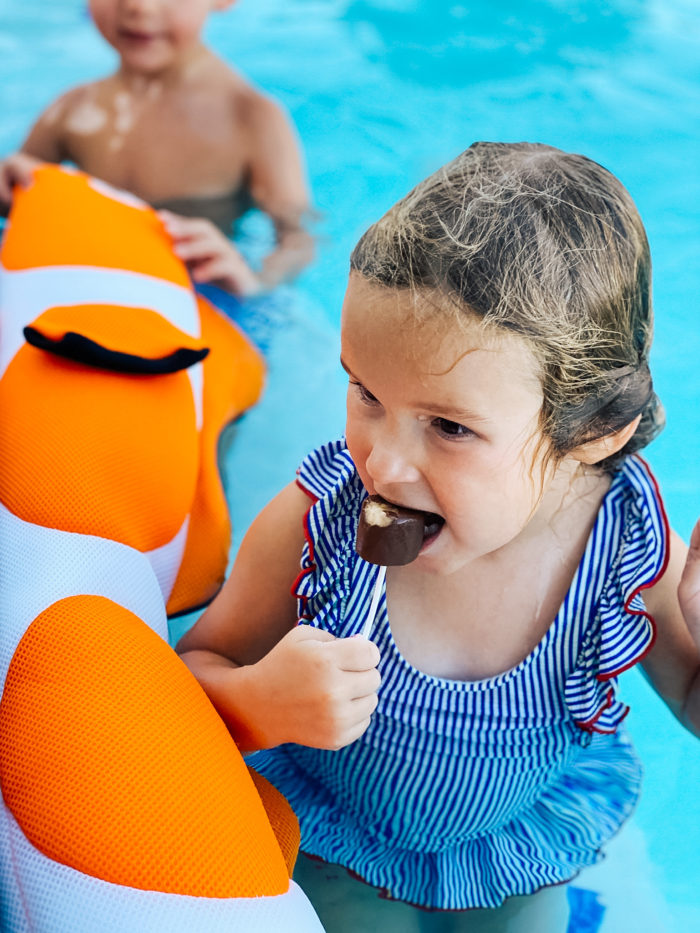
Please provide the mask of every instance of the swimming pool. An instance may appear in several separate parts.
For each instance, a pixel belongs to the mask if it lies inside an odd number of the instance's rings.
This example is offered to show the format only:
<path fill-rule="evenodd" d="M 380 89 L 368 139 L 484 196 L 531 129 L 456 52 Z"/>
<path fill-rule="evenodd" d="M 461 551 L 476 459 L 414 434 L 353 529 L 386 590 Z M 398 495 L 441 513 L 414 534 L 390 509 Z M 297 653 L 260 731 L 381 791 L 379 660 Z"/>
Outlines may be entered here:
<path fill-rule="evenodd" d="M 241 423 L 227 461 L 228 486 L 236 530 L 235 545 L 255 512 L 291 475 L 306 449 L 338 433 L 343 421 L 344 380 L 336 362 L 338 319 L 350 249 L 363 229 L 420 178 L 476 139 L 535 140 L 586 153 L 611 169 L 628 186 L 645 220 L 654 257 L 657 330 L 652 360 L 658 392 L 667 409 L 668 428 L 647 452 L 663 488 L 671 522 L 686 539 L 700 508 L 697 464 L 700 460 L 700 331 L 694 313 L 700 282 L 696 258 L 700 245 L 700 131 L 697 124 L 700 111 L 700 17 L 695 0 L 504 0 L 500 3 L 431 0 L 272 0 L 241 0 L 230 12 L 212 18 L 207 38 L 220 52 L 288 106 L 303 141 L 316 203 L 323 216 L 318 262 L 300 279 L 271 348 L 271 376 L 266 400 Z M 648 773 L 642 801 L 632 824 L 611 847 L 610 860 L 576 882 L 605 900 L 601 931 L 690 933 L 700 928 L 700 805 L 700 746 L 682 732 L 635 671 L 622 680 L 631 711 L 628 724 Z M 93 32 L 81 0 L 0 0 L 0 152 L 18 145 L 31 119 L 62 89 L 108 70 L 114 58 Z"/>

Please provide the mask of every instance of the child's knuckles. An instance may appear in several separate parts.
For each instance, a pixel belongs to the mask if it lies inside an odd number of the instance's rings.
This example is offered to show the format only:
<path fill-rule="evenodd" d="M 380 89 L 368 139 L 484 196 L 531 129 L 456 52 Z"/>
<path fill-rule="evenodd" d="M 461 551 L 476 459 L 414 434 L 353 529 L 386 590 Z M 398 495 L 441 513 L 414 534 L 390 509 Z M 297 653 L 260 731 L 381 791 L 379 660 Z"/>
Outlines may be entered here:
<path fill-rule="evenodd" d="M 355 723 L 366 718 L 371 717 L 378 705 L 378 699 L 377 694 L 370 694 L 364 697 L 358 698 L 355 702 L 353 716 Z"/>
<path fill-rule="evenodd" d="M 298 625 L 290 634 L 288 637 L 292 638 L 296 641 L 308 640 L 321 641 L 335 641 L 336 637 L 326 631 L 305 623 Z"/>
<path fill-rule="evenodd" d="M 376 669 L 380 661 L 380 654 L 378 648 L 371 642 L 365 642 L 361 645 L 362 651 L 361 656 L 361 660 L 366 670 Z"/>
<path fill-rule="evenodd" d="M 311 655 L 313 667 L 319 683 L 327 693 L 334 694 L 339 688 L 339 673 L 337 659 L 335 653 L 323 650 L 322 646 L 314 646 L 314 648 L 308 653 Z"/>
<path fill-rule="evenodd" d="M 337 651 L 339 657 L 347 668 L 353 670 L 368 670 L 376 666 L 375 657 L 371 644 L 364 639 L 360 638 L 347 638 L 343 639 L 339 639 Z"/>
<path fill-rule="evenodd" d="M 313 731 L 313 746 L 319 748 L 327 750 L 336 750 L 343 745 L 339 743 L 339 739 L 338 735 L 333 729 L 329 728 L 325 729 L 316 725 Z"/>
<path fill-rule="evenodd" d="M 307 684 L 307 695 L 309 704 L 316 709 L 321 716 L 335 718 L 345 699 L 343 684 L 340 680 L 339 673 L 335 667 L 328 664 L 327 659 L 316 657 L 311 659 L 309 664 L 300 669 L 300 681 Z"/>
<path fill-rule="evenodd" d="M 336 730 L 329 746 L 331 750 L 337 751 L 345 747 L 350 744 L 366 730 L 366 725 L 359 728 L 356 721 L 347 724 L 344 728 Z M 367 719 L 367 724 L 370 722 Z"/>
<path fill-rule="evenodd" d="M 348 733 L 347 737 L 346 745 L 350 744 L 362 736 L 369 726 L 371 720 L 369 716 L 357 722 L 351 732 Z"/>
<path fill-rule="evenodd" d="M 353 726 L 334 720 L 324 724 L 317 724 L 315 728 L 316 738 L 319 747 L 325 748 L 331 750 L 338 750 L 346 745 L 352 740 Z"/>
<path fill-rule="evenodd" d="M 332 739 L 325 747 L 329 750 L 334 751 L 338 751 L 350 742 L 343 737 L 342 737 Z"/>
<path fill-rule="evenodd" d="M 352 645 L 357 660 L 368 670 L 377 666 L 380 660 L 380 654 L 376 645 L 372 642 L 364 638 L 356 638 L 348 640 L 348 644 Z"/>

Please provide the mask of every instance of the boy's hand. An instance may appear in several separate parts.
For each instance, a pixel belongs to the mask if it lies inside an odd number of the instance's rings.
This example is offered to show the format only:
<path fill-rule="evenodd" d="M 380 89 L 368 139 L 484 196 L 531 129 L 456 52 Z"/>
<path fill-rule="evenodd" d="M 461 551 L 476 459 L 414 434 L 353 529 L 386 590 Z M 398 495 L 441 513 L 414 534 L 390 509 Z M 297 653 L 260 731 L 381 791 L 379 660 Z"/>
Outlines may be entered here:
<path fill-rule="evenodd" d="M 43 164 L 41 160 L 22 152 L 15 152 L 0 162 L 0 202 L 10 205 L 13 194 L 13 188 L 17 185 L 27 186 L 31 183 L 33 170 L 38 166 Z"/>
<path fill-rule="evenodd" d="M 236 295 L 243 297 L 254 295 L 260 291 L 260 281 L 235 247 L 213 223 L 206 219 L 184 217 L 164 210 L 158 212 L 167 232 L 172 238 L 175 252 L 186 264 L 195 283 L 208 283 L 215 284 Z"/>
<path fill-rule="evenodd" d="M 353 742 L 366 730 L 377 703 L 377 692 L 381 679 L 376 667 L 379 661 L 379 652 L 375 645 L 362 637 L 340 639 L 308 625 L 299 625 L 291 631 L 260 661 L 246 670 L 251 672 L 250 689 L 253 693 L 250 704 L 253 720 L 248 724 L 257 739 L 256 747 L 271 747 L 288 741 L 314 747 L 336 750 Z"/>

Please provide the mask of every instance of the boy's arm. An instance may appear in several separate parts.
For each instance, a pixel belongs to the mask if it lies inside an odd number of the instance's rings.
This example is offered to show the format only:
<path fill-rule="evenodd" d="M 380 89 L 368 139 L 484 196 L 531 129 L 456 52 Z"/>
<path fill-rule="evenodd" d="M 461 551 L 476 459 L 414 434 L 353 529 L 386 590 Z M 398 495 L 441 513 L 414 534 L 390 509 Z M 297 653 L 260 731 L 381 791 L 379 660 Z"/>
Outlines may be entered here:
<path fill-rule="evenodd" d="M 74 92 L 70 91 L 60 97 L 41 114 L 31 128 L 20 149 L 4 158 L 0 163 L 0 202 L 8 206 L 11 201 L 14 185 L 26 185 L 30 183 L 33 169 L 43 162 L 59 163 L 66 157 L 63 146 L 63 131 L 64 119 Z"/>
<path fill-rule="evenodd" d="M 71 106 L 78 89 L 74 89 L 65 93 L 50 105 L 38 118 L 31 128 L 21 147 L 20 151 L 29 155 L 41 161 L 59 163 L 67 157 L 64 148 L 64 128 L 66 116 Z"/>
<path fill-rule="evenodd" d="M 313 239 L 303 225 L 309 210 L 309 198 L 299 146 L 289 122 L 277 104 L 252 90 L 236 108 L 241 111 L 242 136 L 246 141 L 246 180 L 255 204 L 273 220 L 276 234 L 276 246 L 263 260 L 260 270 L 253 270 L 233 244 L 210 221 L 200 218 L 181 217 L 166 211 L 159 212 L 168 232 L 172 237 L 176 253 L 187 265 L 195 282 L 212 283 L 239 296 L 250 296 L 265 292 L 294 277 L 313 257 Z"/>
<path fill-rule="evenodd" d="M 254 104 L 250 108 L 247 116 L 249 151 L 247 170 L 251 195 L 257 206 L 273 220 L 276 233 L 276 247 L 263 261 L 259 277 L 261 290 L 267 290 L 293 277 L 313 259 L 314 247 L 313 239 L 303 226 L 310 210 L 310 200 L 300 144 L 290 122 L 279 105 L 263 95 L 256 95 Z"/>
<path fill-rule="evenodd" d="M 652 649 L 642 662 L 644 670 L 655 689 L 683 725 L 700 737 L 700 521 L 693 531 L 690 550 L 675 532 L 671 532 L 669 543 L 670 550 L 668 566 L 663 576 L 654 586 L 643 592 L 644 602 L 656 625 L 656 639 Z"/>
<path fill-rule="evenodd" d="M 241 545 L 231 576 L 211 606 L 179 643 L 177 649 L 204 688 L 243 751 L 268 747 L 291 741 L 324 748 L 338 748 L 350 743 L 365 730 L 376 704 L 379 678 L 376 668 L 379 658 L 376 647 L 364 638 L 340 639 L 306 625 L 296 625 L 296 607 L 289 589 L 299 572 L 299 559 L 304 541 L 303 517 L 310 503 L 306 495 L 293 483 L 284 489 L 258 516 Z"/>

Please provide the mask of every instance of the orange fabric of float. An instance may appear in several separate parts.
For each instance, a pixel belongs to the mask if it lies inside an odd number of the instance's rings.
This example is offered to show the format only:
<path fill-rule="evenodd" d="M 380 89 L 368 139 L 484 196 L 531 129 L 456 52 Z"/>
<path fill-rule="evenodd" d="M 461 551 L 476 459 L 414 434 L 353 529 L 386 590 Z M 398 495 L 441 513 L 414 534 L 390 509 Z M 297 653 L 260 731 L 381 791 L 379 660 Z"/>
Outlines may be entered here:
<path fill-rule="evenodd" d="M 156 376 L 139 376 L 107 371 L 96 372 L 92 367 L 66 360 L 24 344 L 0 380 L 0 462 L 0 499 L 11 512 L 28 522 L 65 531 L 102 536 L 147 552 L 169 542 L 178 531 L 192 506 L 199 467 L 199 450 L 191 385 L 186 371 Z"/>
<path fill-rule="evenodd" d="M 227 567 L 230 542 L 230 520 L 218 463 L 218 444 L 222 426 L 233 420 L 255 403 L 262 392 L 265 370 L 260 354 L 240 331 L 232 325 L 204 299 L 198 298 L 203 344 L 214 348 L 203 363 L 204 374 L 202 427 L 200 434 L 200 466 L 187 540 L 179 574 L 167 604 L 168 616 L 186 612 L 211 600 L 223 583 Z"/>
<path fill-rule="evenodd" d="M 0 256 L 6 269 L 13 271 L 50 266 L 75 265 L 101 267 L 145 274 L 189 288 L 190 284 L 186 268 L 174 253 L 160 221 L 155 212 L 138 203 L 133 204 L 100 195 L 100 185 L 83 173 L 62 171 L 52 165 L 36 169 L 31 189 L 19 191 L 13 206 L 11 225 L 12 236 L 6 236 Z"/>
<path fill-rule="evenodd" d="M 251 767 L 248 767 L 250 776 L 258 792 L 286 863 L 288 874 L 292 877 L 300 845 L 300 829 L 299 824 L 286 798 L 270 782 Z"/>
<path fill-rule="evenodd" d="M 80 595 L 59 600 L 39 615 L 22 637 L 11 663 L 0 708 L 0 776 L 4 800 L 31 844 L 52 859 L 103 880 L 135 888 L 207 897 L 239 897 L 281 894 L 288 889 L 288 871 L 259 796 L 235 744 L 198 683 L 171 649 L 138 617 L 104 597 Z M 285 800 L 277 794 L 278 823 L 294 819 Z M 80 695 L 91 698 L 89 703 L 75 702 Z"/>

